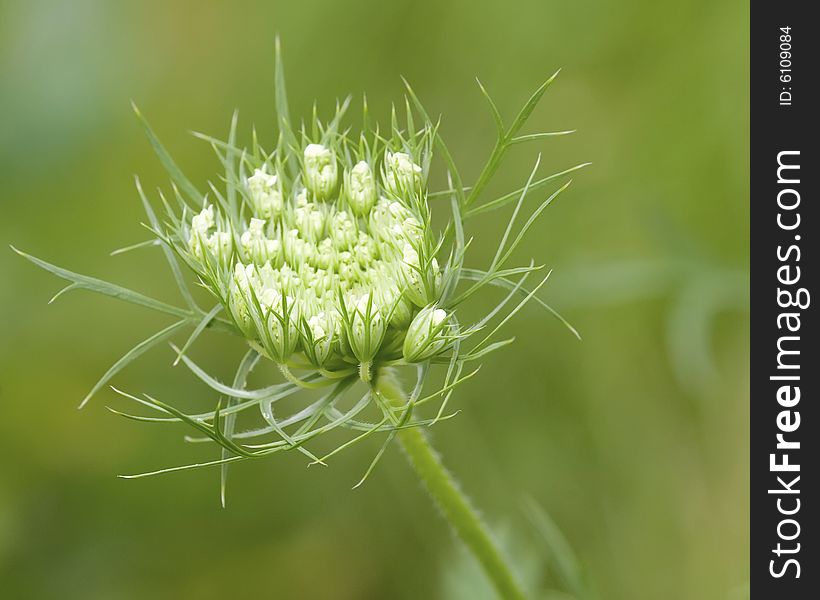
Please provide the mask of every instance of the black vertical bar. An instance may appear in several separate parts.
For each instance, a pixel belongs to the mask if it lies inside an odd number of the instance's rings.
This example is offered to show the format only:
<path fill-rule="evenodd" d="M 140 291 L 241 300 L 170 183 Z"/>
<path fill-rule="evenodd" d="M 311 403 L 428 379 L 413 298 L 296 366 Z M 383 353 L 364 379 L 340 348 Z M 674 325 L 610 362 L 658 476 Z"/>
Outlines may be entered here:
<path fill-rule="evenodd" d="M 751 597 L 755 599 L 820 599 L 817 520 L 820 483 L 817 478 L 818 444 L 818 355 L 812 352 L 818 331 L 811 296 L 815 291 L 817 250 L 815 236 L 820 235 L 817 157 L 818 129 L 815 114 L 820 108 L 818 93 L 818 23 L 809 15 L 815 5 L 809 2 L 767 0 L 751 4 L 751 490 Z"/>

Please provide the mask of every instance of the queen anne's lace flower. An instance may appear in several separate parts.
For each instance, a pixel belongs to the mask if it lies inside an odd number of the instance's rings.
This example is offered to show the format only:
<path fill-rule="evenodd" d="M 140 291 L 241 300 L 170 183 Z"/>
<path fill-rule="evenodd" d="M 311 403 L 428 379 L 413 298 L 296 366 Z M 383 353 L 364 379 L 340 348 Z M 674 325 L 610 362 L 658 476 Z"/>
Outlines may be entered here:
<path fill-rule="evenodd" d="M 145 122 L 146 131 L 173 180 L 174 199 L 162 198 L 167 214 L 159 220 L 138 184 L 150 225 L 162 246 L 187 308 L 179 307 L 95 278 L 79 275 L 24 254 L 31 260 L 72 283 L 64 290 L 88 289 L 154 309 L 180 319 L 134 347 L 102 377 L 87 398 L 103 387 L 119 369 L 154 345 L 165 342 L 182 328 L 193 329 L 177 357 L 230 404 L 193 417 L 148 396 L 138 401 L 159 411 L 157 419 L 185 421 L 225 449 L 221 460 L 184 467 L 221 463 L 223 478 L 228 462 L 290 450 L 301 451 L 317 463 L 375 432 L 405 438 L 413 429 L 448 417 L 444 411 L 453 388 L 472 376 L 464 367 L 511 342 L 493 340 L 497 332 L 544 284 L 546 277 L 532 289 L 523 288 L 526 278 L 542 266 L 509 266 L 511 256 L 538 216 L 566 185 L 541 202 L 528 219 L 515 223 L 527 195 L 583 165 L 534 181 L 537 164 L 523 189 L 478 203 L 508 147 L 543 135 L 516 136 L 549 81 L 532 96 L 512 125 L 502 131 L 491 156 L 475 182 L 465 186 L 435 125 L 410 89 L 406 127 L 394 113 L 389 130 L 371 129 L 367 120 L 359 137 L 340 124 L 348 103 L 340 103 L 332 121 L 306 124 L 299 134 L 290 127 L 281 79 L 277 76 L 278 142 L 269 153 L 254 136 L 252 148 L 237 147 L 234 128 L 227 143 L 210 139 L 224 167 L 223 185 L 210 184 L 207 196 L 183 174 Z M 203 372 L 186 353 L 208 327 L 243 336 L 249 346 L 231 386 Z M 484 269 L 464 266 L 471 240 L 465 230 L 468 218 L 506 206 L 518 202 L 490 264 Z M 489 286 L 505 288 L 504 297 L 496 307 L 472 324 L 461 324 L 457 311 L 473 294 Z M 275 362 L 288 382 L 249 391 L 246 380 L 261 356 Z M 339 427 L 357 431 L 356 437 L 319 459 L 306 446 L 315 437 Z M 273 403 L 305 387 L 330 390 L 288 417 L 274 414 Z M 257 407 L 268 426 L 251 431 L 236 432 L 232 415 Z M 217 301 L 204 310 L 179 266 L 178 257 L 195 273 L 198 281 Z M 413 393 L 405 398 L 396 385 L 394 366 L 413 365 L 417 375 Z M 429 368 L 438 362 L 448 365 L 437 392 L 424 389 Z M 365 396 L 350 408 L 343 398 L 359 377 L 367 383 Z M 442 231 L 432 227 L 431 204 L 450 214 Z M 422 418 L 416 409 L 437 398 L 441 403 L 434 420 Z M 447 187 L 428 193 L 428 172 L 432 171 Z M 516 294 L 524 298 L 503 316 L 500 312 Z M 440 148 L 445 160 L 433 164 L 432 148 Z M 261 443 L 242 441 L 275 434 L 275 438 Z"/>
<path fill-rule="evenodd" d="M 380 180 L 375 177 L 367 157 L 352 157 L 342 168 L 342 186 L 338 185 L 339 153 L 324 145 L 309 143 L 303 148 L 301 177 L 287 190 L 279 173 L 268 162 L 256 167 L 244 183 L 248 204 L 242 217 L 225 214 L 220 204 L 208 204 L 190 220 L 187 248 L 191 263 L 198 266 L 202 280 L 222 302 L 238 328 L 271 358 L 284 366 L 297 352 L 315 367 L 327 370 L 344 369 L 352 362 L 362 364 L 361 376 L 367 380 L 371 363 L 376 359 L 418 362 L 445 348 L 445 344 L 416 341 L 408 345 L 405 338 L 418 309 L 437 301 L 442 277 L 437 259 L 429 253 L 435 245 L 426 210 L 417 210 L 427 200 L 419 166 L 408 153 L 384 151 Z M 226 277 L 214 265 L 225 265 Z"/>

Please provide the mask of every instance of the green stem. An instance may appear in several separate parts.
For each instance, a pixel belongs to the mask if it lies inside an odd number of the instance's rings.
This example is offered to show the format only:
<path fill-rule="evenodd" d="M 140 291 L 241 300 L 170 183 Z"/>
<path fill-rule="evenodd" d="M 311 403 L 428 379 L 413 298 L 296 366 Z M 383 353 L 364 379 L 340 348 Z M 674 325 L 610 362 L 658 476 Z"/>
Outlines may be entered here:
<path fill-rule="evenodd" d="M 461 491 L 456 481 L 443 464 L 439 456 L 430 444 L 427 436 L 419 427 L 398 430 L 397 436 L 411 465 L 446 518 L 477 560 L 501 597 L 506 600 L 522 600 L 526 597 L 509 566 L 491 537 L 487 528 L 468 499 Z M 404 393 L 391 375 L 379 373 L 376 384 L 382 395 L 396 405 L 406 405 Z"/>

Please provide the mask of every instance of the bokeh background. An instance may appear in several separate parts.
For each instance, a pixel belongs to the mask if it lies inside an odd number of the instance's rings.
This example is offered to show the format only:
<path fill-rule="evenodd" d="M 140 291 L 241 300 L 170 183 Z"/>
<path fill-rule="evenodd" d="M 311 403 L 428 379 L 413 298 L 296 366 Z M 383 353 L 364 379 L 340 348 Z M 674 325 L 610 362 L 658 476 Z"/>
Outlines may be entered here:
<path fill-rule="evenodd" d="M 336 97 L 366 92 L 373 111 L 382 117 L 402 94 L 401 74 L 408 78 L 431 112 L 444 114 L 443 131 L 467 181 L 475 177 L 493 142 L 493 124 L 473 79 L 479 75 L 508 119 L 546 75 L 564 69 L 533 116 L 528 131 L 576 128 L 576 134 L 514 149 L 493 188 L 506 191 L 522 184 L 537 152 L 543 152 L 542 174 L 591 160 L 517 253 L 523 262 L 534 256 L 556 270 L 543 293 L 581 331 L 582 343 L 533 305 L 507 327 L 518 339 L 453 397 L 460 416 L 436 427 L 433 439 L 489 521 L 542 589 L 560 587 L 520 507 L 527 496 L 543 506 L 562 530 L 605 599 L 730 599 L 747 594 L 748 497 L 748 5 L 734 2 L 581 1 L 210 2 L 6 0 L 0 3 L 0 239 L 48 260 L 176 301 L 163 258 L 155 248 L 112 258 L 108 251 L 146 238 L 131 175 L 138 173 L 150 190 L 167 180 L 128 107 L 133 98 L 194 182 L 214 177 L 218 167 L 211 149 L 188 134 L 189 129 L 225 136 L 231 112 L 238 107 L 245 141 L 252 121 L 272 141 L 274 33 L 282 36 L 292 113 L 306 118 L 315 97 L 327 112 Z M 182 444 L 183 428 L 150 427 L 112 416 L 103 406 L 124 404 L 105 390 L 83 411 L 75 410 L 80 399 L 118 355 L 168 321 L 144 310 L 79 291 L 45 306 L 61 282 L 4 249 L 0 253 L 0 597 L 13 599 L 272 598 L 340 599 L 492 598 L 394 447 L 363 489 L 351 490 L 379 443 L 358 445 L 325 469 L 307 468 L 300 454 L 240 465 L 231 472 L 228 509 L 218 507 L 218 471 L 208 470 L 129 482 L 114 476 L 214 456 L 215 449 Z M 172 350 L 160 347 L 115 378 L 117 386 L 211 408 L 216 399 L 182 367 L 171 368 Z M 200 342 L 192 355 L 226 379 L 239 356 L 238 345 L 215 333 Z M 474 266 L 487 261 L 502 224 L 493 216 L 472 222 Z"/>

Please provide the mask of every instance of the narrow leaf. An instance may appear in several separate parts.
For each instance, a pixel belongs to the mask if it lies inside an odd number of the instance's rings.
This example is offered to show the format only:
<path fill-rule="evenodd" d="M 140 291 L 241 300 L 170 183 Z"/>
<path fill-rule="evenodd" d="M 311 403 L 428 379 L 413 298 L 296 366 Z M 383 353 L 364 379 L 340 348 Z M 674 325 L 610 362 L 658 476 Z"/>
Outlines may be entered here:
<path fill-rule="evenodd" d="M 161 163 L 168 173 L 173 181 L 189 198 L 197 207 L 201 205 L 203 200 L 203 195 L 190 181 L 181 171 L 153 131 L 147 121 L 142 114 L 136 104 L 132 103 L 132 107 L 136 116 L 142 125 L 151 144 Z"/>

